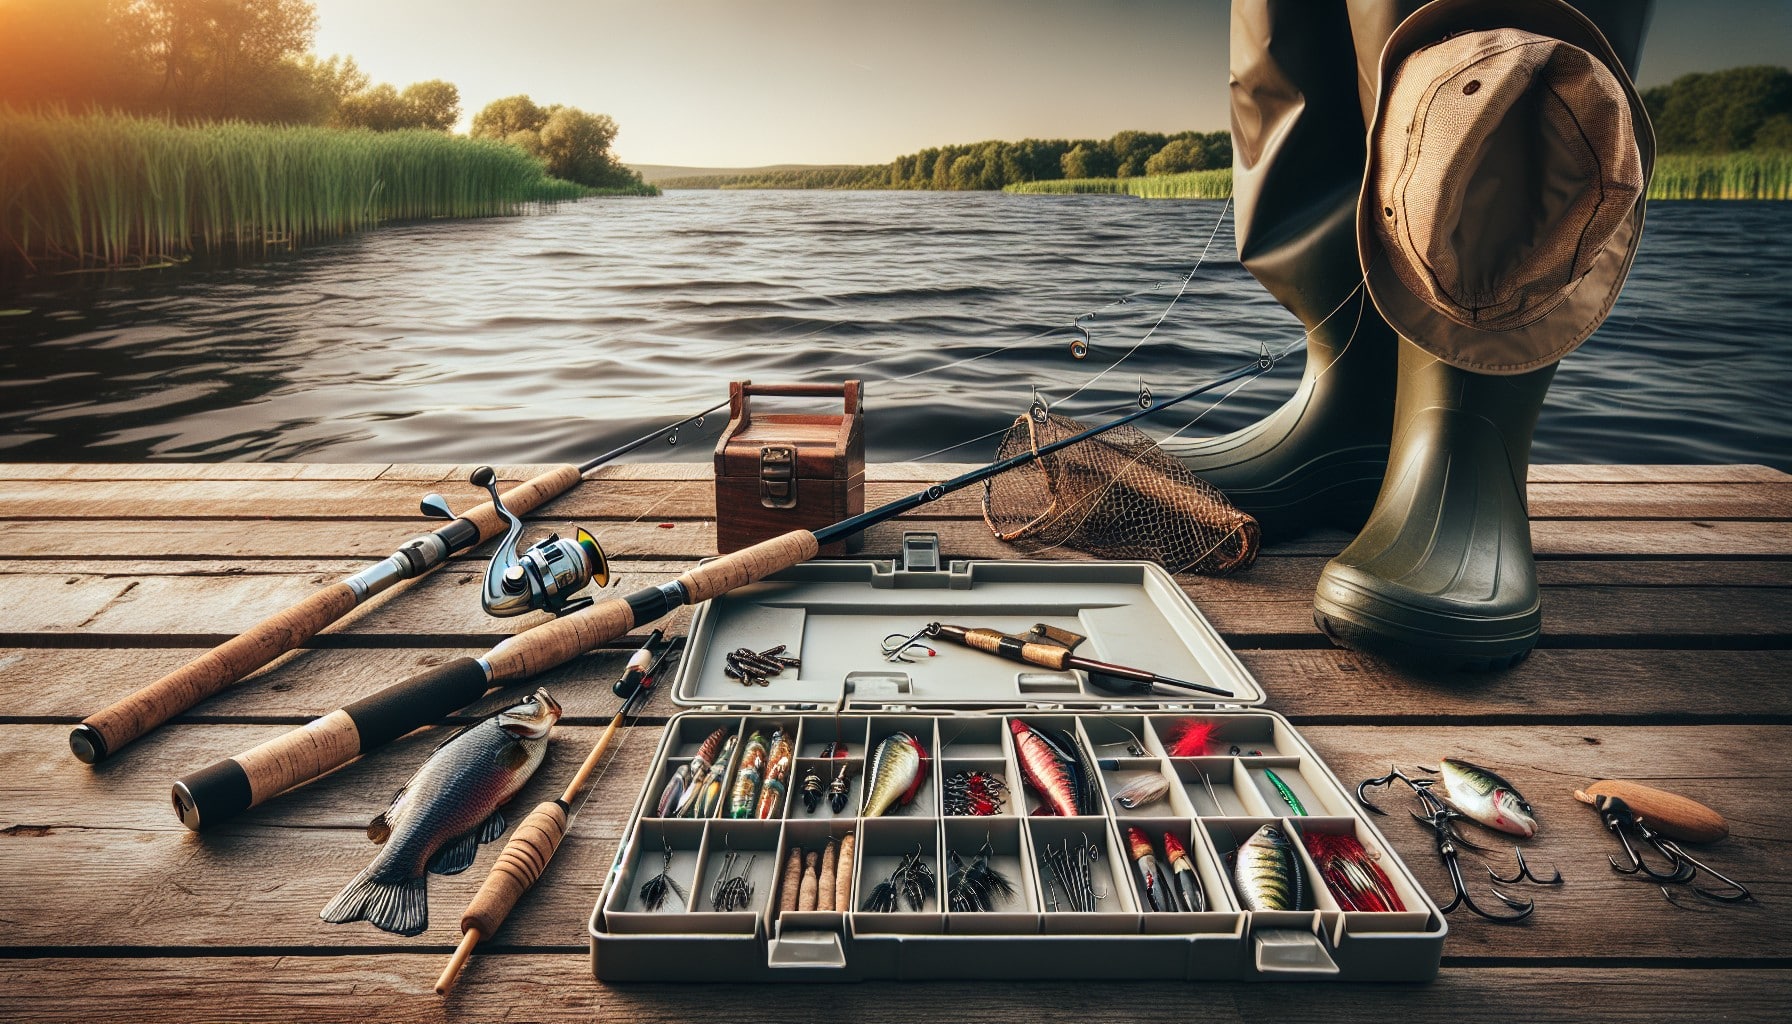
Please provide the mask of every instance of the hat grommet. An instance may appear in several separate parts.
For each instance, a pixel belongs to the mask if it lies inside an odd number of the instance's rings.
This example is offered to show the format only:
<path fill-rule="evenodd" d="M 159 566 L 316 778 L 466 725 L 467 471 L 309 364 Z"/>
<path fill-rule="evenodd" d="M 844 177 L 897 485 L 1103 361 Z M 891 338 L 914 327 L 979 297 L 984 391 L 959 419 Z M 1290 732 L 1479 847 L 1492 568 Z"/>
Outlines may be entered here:
<path fill-rule="evenodd" d="M 1472 95 L 1479 91 L 1482 83 L 1478 80 L 1471 80 L 1463 86 L 1462 91 L 1464 95 Z"/>

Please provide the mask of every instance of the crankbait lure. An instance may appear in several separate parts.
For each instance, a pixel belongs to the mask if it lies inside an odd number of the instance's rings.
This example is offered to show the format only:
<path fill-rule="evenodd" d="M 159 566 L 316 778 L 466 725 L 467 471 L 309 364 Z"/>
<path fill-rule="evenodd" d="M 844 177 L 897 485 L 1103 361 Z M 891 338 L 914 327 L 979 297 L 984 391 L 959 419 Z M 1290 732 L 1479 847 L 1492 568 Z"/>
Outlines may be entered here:
<path fill-rule="evenodd" d="M 1265 825 L 1256 831 L 1237 851 L 1234 879 L 1243 908 L 1250 911 L 1295 911 L 1308 909 L 1301 867 L 1294 847 L 1284 832 L 1276 825 Z"/>
<path fill-rule="evenodd" d="M 386 931 L 408 936 L 422 933 L 428 926 L 427 874 L 457 874 L 473 864 L 478 845 L 498 840 L 507 826 L 500 808 L 518 793 L 544 759 L 551 731 L 562 709 L 544 689 L 537 689 L 530 697 L 456 733 L 438 747 L 367 828 L 368 838 L 384 846 L 371 864 L 359 874 L 319 913 L 330 924 L 365 920 Z"/>
<path fill-rule="evenodd" d="M 897 805 L 906 806 L 913 801 L 925 779 L 925 772 L 928 755 L 920 740 L 907 732 L 897 732 L 884 739 L 874 752 L 868 770 L 864 817 L 881 816 Z"/>
<path fill-rule="evenodd" d="M 1176 886 L 1175 891 L 1180 904 L 1180 909 L 1186 912 L 1200 912 L 1206 909 L 1205 897 L 1188 852 L 1181 842 L 1174 834 L 1166 832 L 1163 837 L 1165 858 L 1169 861 Z"/>
<path fill-rule="evenodd" d="M 684 792 L 671 813 L 667 814 L 662 806 L 660 817 L 684 817 L 699 799 L 706 780 L 718 756 L 722 756 L 722 770 L 726 769 L 726 756 L 721 754 L 724 742 L 732 737 L 729 729 L 719 727 L 705 739 L 689 763 Z"/>
<path fill-rule="evenodd" d="M 1129 827 L 1126 832 L 1129 851 L 1139 875 L 1142 891 L 1151 910 L 1158 912 L 1172 911 L 1176 909 L 1174 897 L 1170 896 L 1166 888 L 1151 841 L 1145 832 L 1136 827 Z"/>
<path fill-rule="evenodd" d="M 1017 757 L 1026 781 L 1042 799 L 1053 814 L 1061 816 L 1074 816 L 1080 813 L 1070 768 L 1046 739 L 1020 719 L 1010 719 L 1010 725 Z"/>
<path fill-rule="evenodd" d="M 727 817 L 733 818 L 746 818 L 752 816 L 755 809 L 760 783 L 766 766 L 767 748 L 765 736 L 756 730 L 749 737 L 743 750 L 730 797 Z"/>
<path fill-rule="evenodd" d="M 1459 759 L 1445 757 L 1439 765 L 1439 773 L 1445 792 L 1443 798 L 1452 809 L 1486 827 L 1527 838 L 1533 836 L 1539 828 L 1532 807 L 1512 784 L 1493 771 Z"/>

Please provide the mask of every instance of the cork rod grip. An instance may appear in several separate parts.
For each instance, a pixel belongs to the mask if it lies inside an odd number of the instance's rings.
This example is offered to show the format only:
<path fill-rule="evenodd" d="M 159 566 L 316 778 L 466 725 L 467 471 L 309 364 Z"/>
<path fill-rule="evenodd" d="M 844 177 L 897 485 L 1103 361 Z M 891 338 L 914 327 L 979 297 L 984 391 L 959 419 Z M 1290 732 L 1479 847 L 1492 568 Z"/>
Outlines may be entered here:
<path fill-rule="evenodd" d="M 526 481 L 503 493 L 504 504 L 517 516 L 524 516 L 576 486 L 582 478 L 577 467 L 563 464 Z M 505 532 L 506 526 L 489 500 L 472 509 L 463 516 L 477 526 L 481 541 L 488 540 Z"/>
<path fill-rule="evenodd" d="M 625 635 L 635 626 L 633 609 L 624 598 L 614 598 L 540 624 L 509 637 L 491 650 L 485 659 L 491 667 L 493 681 L 511 681 L 528 678 L 596 648 L 603 643 Z"/>
<path fill-rule="evenodd" d="M 494 935 L 520 898 L 539 878 L 555 854 L 566 833 L 568 819 L 566 810 L 556 802 L 548 801 L 539 805 L 520 823 L 500 854 L 483 884 L 461 917 L 460 926 L 463 933 L 475 928 L 484 936 Z"/>
<path fill-rule="evenodd" d="M 248 630 L 84 720 L 71 737 L 71 746 L 83 761 L 95 763 L 200 702 L 219 693 L 286 652 L 294 650 L 356 606 L 355 592 L 344 582 L 321 589 L 299 603 L 252 626 Z"/>
<path fill-rule="evenodd" d="M 819 545 L 813 533 L 805 530 L 797 530 L 753 545 L 706 563 L 679 576 L 678 581 L 685 591 L 689 603 L 694 604 L 714 598 L 815 557 L 819 551 Z"/>
<path fill-rule="evenodd" d="M 1017 648 L 1011 639 L 994 630 L 983 628 L 965 630 L 964 641 L 966 645 L 989 653 L 1012 658 L 1043 667 L 1062 671 L 1071 652 L 1055 645 L 1022 642 Z"/>

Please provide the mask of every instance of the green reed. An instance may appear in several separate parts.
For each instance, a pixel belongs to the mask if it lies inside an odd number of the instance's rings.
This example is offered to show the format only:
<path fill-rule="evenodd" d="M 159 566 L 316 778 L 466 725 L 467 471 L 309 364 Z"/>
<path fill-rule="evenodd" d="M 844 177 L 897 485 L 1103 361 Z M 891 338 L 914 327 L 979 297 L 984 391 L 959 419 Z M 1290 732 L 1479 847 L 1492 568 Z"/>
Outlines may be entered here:
<path fill-rule="evenodd" d="M 1721 154 L 1666 154 L 1658 157 L 1648 192 L 1649 199 L 1733 199 L 1778 200 L 1792 199 L 1792 151 L 1760 151 L 1753 150 Z"/>
<path fill-rule="evenodd" d="M 1050 180 L 1008 185 L 1004 191 L 1028 194 L 1119 194 L 1148 198 L 1179 198 L 1224 199 L 1231 195 L 1232 173 L 1229 168 L 1176 174 L 1123 178 L 1097 178 Z"/>
<path fill-rule="evenodd" d="M 582 186 L 548 177 L 540 163 L 519 149 L 494 140 L 460 138 L 425 130 L 384 133 L 228 123 L 187 126 L 128 116 L 16 112 L 0 107 L 0 262 L 121 266 L 199 251 L 268 251 L 362 230 L 384 221 L 505 215 L 590 194 Z"/>

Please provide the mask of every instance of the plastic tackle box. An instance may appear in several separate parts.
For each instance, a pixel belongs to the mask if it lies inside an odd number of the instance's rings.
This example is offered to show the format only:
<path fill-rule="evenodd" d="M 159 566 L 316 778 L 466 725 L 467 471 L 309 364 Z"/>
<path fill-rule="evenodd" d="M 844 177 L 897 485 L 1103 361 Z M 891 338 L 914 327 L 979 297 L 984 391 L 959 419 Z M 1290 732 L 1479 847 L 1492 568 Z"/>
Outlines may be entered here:
<path fill-rule="evenodd" d="M 1265 979 L 1430 980 L 1437 972 L 1447 927 L 1443 915 L 1343 786 L 1284 717 L 1262 709 L 1263 691 L 1173 579 L 1153 563 L 968 561 L 939 566 L 937 548 L 911 535 L 902 560 L 809 562 L 708 603 L 697 611 L 671 695 L 685 710 L 668 724 L 590 924 L 593 971 L 603 981 L 737 981 L 904 979 Z M 1295 838 L 1314 831 L 1352 834 L 1378 859 L 1407 910 L 1390 912 L 1347 911 L 1327 891 L 1304 847 L 1298 852 L 1312 911 L 1244 911 L 1231 879 L 1230 855 L 1265 823 Z M 1039 622 L 1087 636 L 1076 654 L 1231 689 L 1234 699 L 1113 695 L 1092 687 L 1084 673 L 1047 671 L 945 643 L 905 664 L 886 660 L 881 641 L 937 621 L 1021 633 Z M 720 812 L 748 734 L 781 730 L 793 741 L 788 790 L 767 819 L 654 817 L 665 782 L 718 727 L 736 733 Z M 1100 815 L 1043 817 L 1016 761 L 1011 719 L 1070 736 L 1100 763 Z M 1174 834 L 1194 862 L 1207 907 L 1201 912 L 1151 911 L 1126 847 L 1126 829 L 1136 826 L 1154 838 Z M 850 833 L 856 850 L 849 902 L 840 910 L 779 911 L 782 868 L 792 847 L 815 850 Z M 869 753 L 897 730 L 917 736 L 931 755 L 914 801 L 878 817 L 860 817 Z M 987 912 L 956 912 L 945 906 L 950 857 L 969 859 L 987 843 L 992 865 L 1014 882 L 1015 896 Z M 902 858 L 918 853 L 934 879 L 919 912 L 861 910 L 863 898 Z M 947 815 L 940 796 L 948 778 L 969 769 L 1001 776 L 1007 804 L 993 816 Z M 723 673 L 727 652 L 777 646 L 800 658 L 801 666 L 749 687 Z M 845 811 L 835 815 L 826 799 L 810 814 L 798 794 L 810 767 L 830 782 L 842 761 L 823 756 L 831 742 L 845 745 L 850 780 Z M 1088 849 L 1093 910 L 1076 910 L 1041 857 Z M 1125 781 L 1155 769 L 1172 782 L 1167 799 L 1128 811 L 1112 800 Z M 1215 724 L 1203 756 L 1169 757 L 1170 738 L 1191 718 Z M 726 867 L 752 888 L 743 910 L 717 910 L 712 890 Z M 651 912 L 641 902 L 640 885 L 663 870 L 686 893 Z M 1272 772 L 1307 812 L 1298 816 L 1271 779 Z"/>

